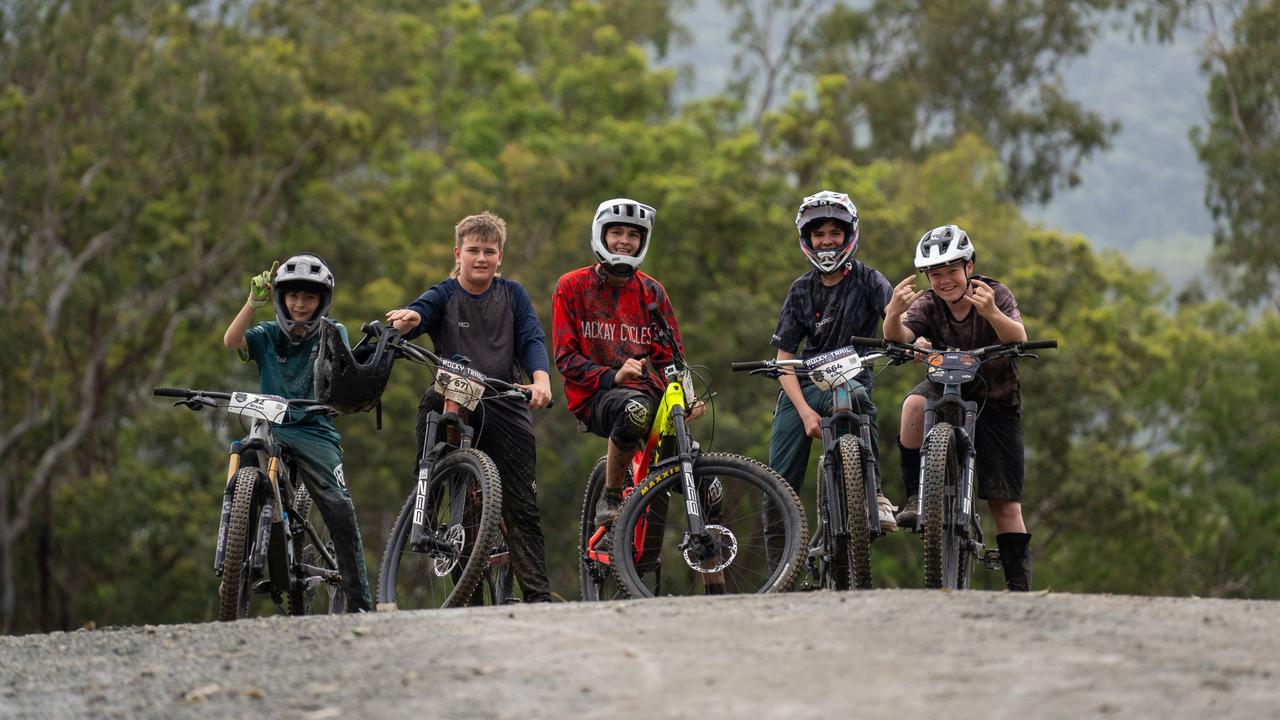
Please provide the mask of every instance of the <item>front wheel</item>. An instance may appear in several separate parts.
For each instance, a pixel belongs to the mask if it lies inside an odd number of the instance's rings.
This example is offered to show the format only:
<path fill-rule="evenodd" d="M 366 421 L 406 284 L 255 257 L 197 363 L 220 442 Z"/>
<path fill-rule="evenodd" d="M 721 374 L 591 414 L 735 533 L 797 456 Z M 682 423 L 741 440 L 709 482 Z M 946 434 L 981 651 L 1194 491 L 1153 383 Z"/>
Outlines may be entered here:
<path fill-rule="evenodd" d="M 647 476 L 624 501 L 614 528 L 612 566 L 622 591 L 633 597 L 727 593 L 765 593 L 789 590 L 803 561 L 807 534 L 804 512 L 798 498 L 782 478 L 765 465 L 736 454 L 710 453 L 697 457 L 692 471 L 699 496 L 697 504 L 687 502 L 680 473 L 662 469 Z M 700 506 L 707 532 L 701 539 L 689 536 L 689 508 Z M 770 517 L 778 526 L 766 528 Z M 769 543 L 779 544 L 771 553 Z M 656 526 L 660 533 L 650 531 Z"/>
<path fill-rule="evenodd" d="M 245 467 L 238 471 L 234 480 L 234 493 L 228 522 L 222 581 L 219 587 L 219 621 L 229 621 L 248 617 L 250 593 L 250 571 L 248 564 L 252 544 L 257 536 L 257 516 L 256 489 L 262 472 L 256 467 Z"/>
<path fill-rule="evenodd" d="M 849 531 L 849 538 L 837 538 L 831 531 L 832 523 L 824 516 L 824 536 L 830 550 L 828 571 L 823 586 L 838 590 L 846 590 L 850 588 L 869 589 L 872 585 L 870 549 L 870 534 L 860 450 L 856 437 L 847 434 L 840 437 L 837 444 L 839 480 L 845 501 L 846 525 Z M 825 498 L 819 497 L 819 503 L 825 512 L 839 511 L 837 507 L 827 503 Z M 819 494 L 823 493 L 823 485 L 819 484 Z"/>
<path fill-rule="evenodd" d="M 453 451 L 433 467 L 421 511 L 423 543 L 415 549 L 410 542 L 418 491 L 410 493 L 390 534 L 380 568 L 378 586 L 378 606 L 380 610 L 455 607 L 471 603 L 489 565 L 489 554 L 498 531 L 501 509 L 501 487 L 497 469 L 487 454 L 475 449 Z"/>
<path fill-rule="evenodd" d="M 970 565 L 968 552 L 959 527 L 958 495 L 957 491 L 960 479 L 960 463 L 954 427 L 947 423 L 938 423 L 931 430 L 922 449 L 922 457 L 925 465 L 921 490 L 924 516 L 922 522 L 925 588 L 964 589 L 968 587 Z"/>

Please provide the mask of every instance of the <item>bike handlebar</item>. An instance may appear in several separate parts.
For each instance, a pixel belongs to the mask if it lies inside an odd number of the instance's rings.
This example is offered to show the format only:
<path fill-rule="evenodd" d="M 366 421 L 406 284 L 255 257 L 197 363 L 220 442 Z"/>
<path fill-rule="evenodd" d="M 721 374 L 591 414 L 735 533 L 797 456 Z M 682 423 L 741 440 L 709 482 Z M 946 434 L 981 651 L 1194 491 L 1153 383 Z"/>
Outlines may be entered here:
<path fill-rule="evenodd" d="M 500 397 L 521 398 L 527 401 L 531 398 L 531 392 L 514 384 L 495 378 L 488 377 L 481 373 L 462 364 L 445 360 L 431 351 L 412 342 L 396 332 L 387 340 L 388 346 L 397 356 L 421 364 L 432 364 L 438 368 L 443 365 L 448 370 L 457 371 L 457 367 L 461 366 L 469 377 L 495 390 Z M 360 329 L 367 335 L 380 338 L 393 329 L 391 325 L 375 320 L 364 323 Z M 554 407 L 554 397 L 548 401 L 547 408 Z"/>
<path fill-rule="evenodd" d="M 895 363 L 908 361 L 905 356 L 909 354 L 920 356 L 926 355 L 936 351 L 914 345 L 870 337 L 852 336 L 849 344 L 886 349 L 885 353 L 872 353 L 863 357 L 875 360 L 889 355 Z M 1025 355 L 1028 350 L 1058 348 L 1058 340 L 1038 340 L 1019 343 L 1000 344 L 964 351 L 976 356 L 993 355 Z M 752 372 L 771 369 L 788 368 L 798 370 L 804 365 L 804 361 L 800 359 L 780 361 L 773 360 L 731 362 L 731 369 L 735 372 Z"/>
<path fill-rule="evenodd" d="M 883 339 L 870 337 L 852 336 L 850 339 L 850 343 L 854 345 L 861 345 L 882 348 L 887 347 L 886 341 Z"/>

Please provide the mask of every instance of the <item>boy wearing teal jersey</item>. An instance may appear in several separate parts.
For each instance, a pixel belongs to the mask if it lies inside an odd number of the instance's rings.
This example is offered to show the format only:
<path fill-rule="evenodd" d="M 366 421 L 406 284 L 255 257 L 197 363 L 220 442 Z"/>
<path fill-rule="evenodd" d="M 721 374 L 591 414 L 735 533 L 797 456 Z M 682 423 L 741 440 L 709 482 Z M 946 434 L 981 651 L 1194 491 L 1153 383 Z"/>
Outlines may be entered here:
<path fill-rule="evenodd" d="M 320 344 L 320 327 L 333 302 L 333 275 L 318 256 L 304 252 L 287 259 L 277 272 L 276 268 L 252 277 L 249 298 L 224 334 L 224 345 L 237 351 L 243 361 L 253 360 L 259 367 L 260 392 L 292 399 L 313 397 L 314 365 Z M 343 475 L 341 437 L 328 416 L 291 413 L 283 423 L 272 426 L 273 437 L 282 445 L 291 449 L 300 475 L 333 539 L 349 612 L 371 610 L 372 604 L 355 510 Z M 256 309 L 272 301 L 277 320 L 253 324 Z M 344 343 L 349 345 L 345 327 L 335 323 Z"/>

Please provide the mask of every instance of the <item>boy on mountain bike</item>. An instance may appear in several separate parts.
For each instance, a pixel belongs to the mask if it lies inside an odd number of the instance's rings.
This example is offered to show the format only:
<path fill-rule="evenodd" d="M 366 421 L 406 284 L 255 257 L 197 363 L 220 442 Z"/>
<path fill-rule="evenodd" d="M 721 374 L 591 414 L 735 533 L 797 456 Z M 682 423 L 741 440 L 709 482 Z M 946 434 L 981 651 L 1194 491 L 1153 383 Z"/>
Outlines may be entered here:
<path fill-rule="evenodd" d="M 1027 337 L 1015 298 L 1006 286 L 991 278 L 974 274 L 975 248 L 969 236 L 956 225 L 944 225 L 927 232 L 916 245 L 914 266 L 926 275 L 931 289 L 917 291 L 914 274 L 896 285 L 884 319 L 884 338 L 906 344 L 924 338 L 925 345 L 941 349 L 972 349 L 1000 343 L 1025 342 Z M 1030 541 L 1021 513 L 1024 467 L 1019 378 L 1014 360 L 1002 358 L 982 364 L 977 381 L 964 389 L 965 399 L 979 403 L 976 434 L 978 497 L 987 500 L 997 529 L 997 541 L 1008 589 L 1029 591 L 1031 571 Z M 915 387 L 904 401 L 899 439 L 903 477 L 908 498 L 897 522 L 915 525 L 925 404 L 940 397 L 940 387 L 927 379 Z"/>
<path fill-rule="evenodd" d="M 334 278 L 326 264 L 313 253 L 300 253 L 251 278 L 249 298 L 225 332 L 224 345 L 237 351 L 243 361 L 252 360 L 258 364 L 261 392 L 293 399 L 313 397 L 314 364 L 320 343 L 320 327 L 332 307 Z M 276 441 L 292 450 L 299 474 L 329 530 L 343 582 L 348 612 L 369 611 L 372 604 L 355 510 L 343 474 L 341 438 L 329 417 L 308 413 L 271 428 Z M 270 302 L 274 305 L 276 320 L 253 324 L 256 309 Z M 347 342 L 345 328 L 337 323 L 343 342 Z"/>
<path fill-rule="evenodd" d="M 804 198 L 795 219 L 800 248 L 813 269 L 795 280 L 787 293 L 771 343 L 777 350 L 777 360 L 805 359 L 850 345 L 850 336 L 873 337 L 893 288 L 880 272 L 852 259 L 859 243 L 858 211 L 846 194 L 825 190 Z M 809 462 L 812 439 L 821 439 L 821 418 L 832 410 L 832 394 L 819 388 L 808 379 L 785 374 L 778 378 L 782 387 L 774 415 L 768 462 L 799 494 Z M 877 410 L 869 395 L 871 377 L 865 369 L 858 379 L 863 385 L 853 397 L 875 424 Z M 881 531 L 890 532 L 897 529 L 891 503 L 877 491 Z M 873 460 L 879 462 L 878 433 L 870 432 Z"/>
<path fill-rule="evenodd" d="M 487 376 L 515 384 L 527 374 L 532 383 L 519 386 L 531 392 L 527 405 L 506 399 L 485 400 L 475 408 L 471 424 L 479 431 L 474 446 L 489 455 L 497 466 L 502 484 L 502 512 L 513 571 L 523 590 L 524 602 L 551 602 L 545 564 L 545 544 L 536 499 L 536 445 L 530 408 L 545 408 L 551 400 L 549 364 L 544 334 L 528 294 L 518 282 L 496 276 L 502 262 L 506 236 L 506 222 L 488 211 L 463 218 L 455 227 L 455 267 L 449 278 L 431 287 L 407 307 L 387 312 L 387 319 L 407 338 L 429 333 L 436 354 L 446 358 L 460 354 L 470 359 L 470 367 Z M 419 404 L 416 431 L 418 454 L 415 465 L 421 461 L 428 414 L 443 409 L 444 397 L 433 386 L 424 393 Z"/>
<path fill-rule="evenodd" d="M 638 270 L 650 246 L 656 213 L 652 207 L 620 197 L 600 203 L 593 218 L 590 244 L 597 263 L 562 275 L 553 294 L 553 342 L 557 367 L 564 378 L 568 409 L 578 419 L 580 428 L 608 439 L 604 492 L 595 510 L 596 522 L 609 528 L 617 517 L 628 465 L 633 454 L 647 438 L 652 417 L 667 383 L 655 370 L 673 362 L 672 352 L 655 340 L 648 305 L 655 304 L 672 329 L 676 343 L 683 347 L 674 312 L 665 289 L 657 280 Z M 697 419 L 706 407 L 690 399 L 689 420 Z"/>

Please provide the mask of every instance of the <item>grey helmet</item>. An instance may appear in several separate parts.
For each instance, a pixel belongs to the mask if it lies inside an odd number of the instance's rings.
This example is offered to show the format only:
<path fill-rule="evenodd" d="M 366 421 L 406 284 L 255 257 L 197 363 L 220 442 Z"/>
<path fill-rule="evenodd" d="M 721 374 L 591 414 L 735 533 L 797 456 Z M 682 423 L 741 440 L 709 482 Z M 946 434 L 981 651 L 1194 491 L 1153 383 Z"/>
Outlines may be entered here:
<path fill-rule="evenodd" d="M 973 260 L 975 253 L 973 244 L 966 232 L 953 224 L 938 227 L 924 234 L 917 244 L 914 261 L 915 267 L 921 272 L 958 262 Z"/>
<path fill-rule="evenodd" d="M 296 254 L 284 261 L 278 269 L 272 284 L 272 292 L 277 321 L 291 341 L 296 344 L 314 337 L 319 330 L 322 318 L 328 315 L 333 301 L 334 277 L 327 265 L 319 256 L 309 252 Z M 321 296 L 317 310 L 309 320 L 301 322 L 292 320 L 285 303 L 285 296 L 291 291 L 300 289 L 312 290 Z M 306 331 L 300 336 L 295 336 L 293 332 L 296 327 L 301 327 Z"/>
<path fill-rule="evenodd" d="M 593 218 L 591 244 L 594 255 L 606 271 L 614 275 L 627 276 L 634 274 L 645 257 L 650 244 L 653 226 L 656 219 L 656 211 L 652 207 L 627 198 L 619 198 L 605 201 L 599 205 Z M 618 255 L 609 251 L 604 239 L 605 233 L 608 227 L 617 224 L 627 225 L 638 228 L 642 235 L 640 246 L 635 256 Z"/>

